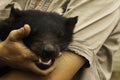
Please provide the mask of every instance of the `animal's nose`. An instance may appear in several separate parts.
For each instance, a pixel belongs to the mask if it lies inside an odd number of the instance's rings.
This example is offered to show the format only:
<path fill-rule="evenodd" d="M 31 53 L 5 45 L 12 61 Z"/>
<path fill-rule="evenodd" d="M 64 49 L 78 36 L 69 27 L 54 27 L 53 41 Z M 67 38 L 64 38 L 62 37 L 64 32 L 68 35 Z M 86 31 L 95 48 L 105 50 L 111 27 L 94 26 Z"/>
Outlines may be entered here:
<path fill-rule="evenodd" d="M 46 44 L 43 49 L 42 56 L 44 58 L 51 59 L 49 58 L 54 58 L 56 54 L 56 50 L 54 46 L 50 44 Z"/>

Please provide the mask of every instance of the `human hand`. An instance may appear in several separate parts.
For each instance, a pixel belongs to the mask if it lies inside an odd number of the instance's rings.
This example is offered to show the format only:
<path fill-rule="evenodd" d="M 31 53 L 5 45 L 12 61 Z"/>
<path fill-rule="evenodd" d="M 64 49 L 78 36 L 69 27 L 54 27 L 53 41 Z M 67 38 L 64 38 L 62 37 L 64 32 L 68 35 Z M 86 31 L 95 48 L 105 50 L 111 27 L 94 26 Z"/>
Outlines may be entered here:
<path fill-rule="evenodd" d="M 50 73 L 50 74 L 46 76 L 42 76 L 31 73 L 20 71 L 17 70 L 9 72 L 8 74 L 2 77 L 0 77 L 0 80 L 17 80 L 15 79 L 20 80 L 72 80 L 73 77 L 78 70 L 86 63 L 86 59 L 81 56 L 79 56 L 75 54 L 72 52 L 62 52 L 62 55 L 61 56 L 57 58 L 55 62 L 56 66 L 55 70 Z"/>
<path fill-rule="evenodd" d="M 30 25 L 25 25 L 25 26 L 17 30 L 15 30 L 11 31 L 9 35 L 6 39 L 6 40 L 0 42 L 0 62 L 4 63 L 2 65 L 6 66 L 10 66 L 14 68 L 25 70 L 34 72 L 38 74 L 45 75 L 49 74 L 50 72 L 54 70 L 55 66 L 56 65 L 54 65 L 48 69 L 46 70 L 41 70 L 36 66 L 34 62 L 39 59 L 38 58 L 38 57 L 27 48 L 22 41 L 22 38 L 26 37 L 28 34 L 29 36 L 29 34 L 31 30 L 29 26 Z"/>

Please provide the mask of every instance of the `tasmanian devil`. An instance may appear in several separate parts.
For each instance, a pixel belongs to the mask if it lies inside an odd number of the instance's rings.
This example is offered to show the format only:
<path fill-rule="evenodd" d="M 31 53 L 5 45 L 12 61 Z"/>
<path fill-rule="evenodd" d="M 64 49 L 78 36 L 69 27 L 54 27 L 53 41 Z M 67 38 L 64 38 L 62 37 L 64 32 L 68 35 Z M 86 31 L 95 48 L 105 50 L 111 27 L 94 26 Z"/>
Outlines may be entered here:
<path fill-rule="evenodd" d="M 31 31 L 29 35 L 23 39 L 24 44 L 38 56 L 39 56 L 39 60 L 35 62 L 37 66 L 41 69 L 46 69 L 50 67 L 54 62 L 56 57 L 58 56 L 60 52 L 66 49 L 68 45 L 72 40 L 73 28 L 74 30 L 75 25 L 77 22 L 78 17 L 73 17 L 67 18 L 60 15 L 56 13 L 52 12 L 44 12 L 37 10 L 29 10 L 23 11 L 25 10 L 20 10 L 13 8 L 11 10 L 10 16 L 6 19 L 0 22 L 0 40 L 5 40 L 8 35 L 9 34 L 11 30 L 18 29 L 24 25 L 25 24 L 29 24 L 31 28 Z"/>

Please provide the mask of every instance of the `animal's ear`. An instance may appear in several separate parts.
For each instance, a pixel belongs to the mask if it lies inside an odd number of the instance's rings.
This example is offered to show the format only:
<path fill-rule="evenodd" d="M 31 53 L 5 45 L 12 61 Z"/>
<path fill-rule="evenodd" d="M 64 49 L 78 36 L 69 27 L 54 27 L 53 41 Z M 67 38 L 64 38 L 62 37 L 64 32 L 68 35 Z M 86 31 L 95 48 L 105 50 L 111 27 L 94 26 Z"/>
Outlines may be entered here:
<path fill-rule="evenodd" d="M 11 6 L 11 10 L 9 18 L 13 19 L 17 19 L 16 18 L 21 16 L 21 11 L 19 9 L 15 9 L 14 6 L 15 5 Z"/>
<path fill-rule="evenodd" d="M 72 29 L 73 30 L 78 20 L 78 16 L 74 17 L 67 18 L 66 25 Z"/>

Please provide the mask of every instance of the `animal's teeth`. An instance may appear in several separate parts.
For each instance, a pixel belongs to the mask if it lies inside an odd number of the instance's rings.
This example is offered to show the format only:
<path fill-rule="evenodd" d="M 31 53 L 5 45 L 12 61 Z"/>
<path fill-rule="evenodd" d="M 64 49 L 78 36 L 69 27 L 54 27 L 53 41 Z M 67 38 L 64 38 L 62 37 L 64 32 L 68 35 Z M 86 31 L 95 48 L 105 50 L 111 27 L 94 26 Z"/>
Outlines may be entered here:
<path fill-rule="evenodd" d="M 39 63 L 41 63 L 45 65 L 50 65 L 52 62 L 51 58 L 49 61 L 45 62 L 40 59 L 42 58 L 39 58 Z"/>
<path fill-rule="evenodd" d="M 43 62 L 42 61 L 40 57 L 39 59 L 39 63 Z"/>
<path fill-rule="evenodd" d="M 52 60 L 47 61 L 49 62 L 43 62 L 43 64 L 48 65 L 50 65 L 52 61 Z"/>

